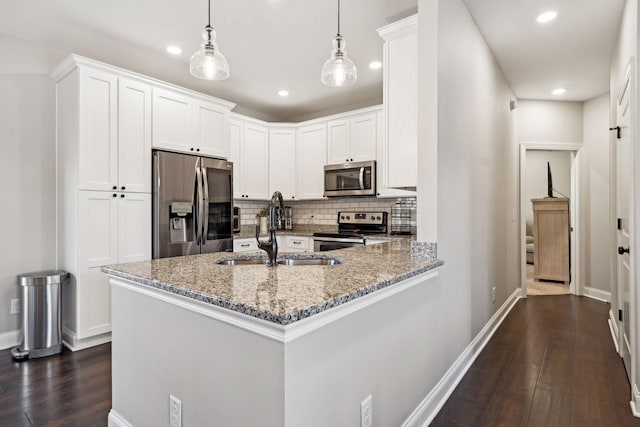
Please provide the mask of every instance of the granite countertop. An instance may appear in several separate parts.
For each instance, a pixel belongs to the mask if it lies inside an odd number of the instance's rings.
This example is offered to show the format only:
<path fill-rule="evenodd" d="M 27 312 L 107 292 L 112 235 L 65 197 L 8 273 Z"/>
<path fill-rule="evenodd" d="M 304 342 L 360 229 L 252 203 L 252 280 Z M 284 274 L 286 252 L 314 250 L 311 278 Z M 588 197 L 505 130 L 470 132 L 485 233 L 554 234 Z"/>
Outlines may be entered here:
<path fill-rule="evenodd" d="M 330 266 L 287 266 L 267 267 L 263 265 L 218 265 L 217 261 L 232 258 L 264 258 L 264 253 L 245 253 L 241 254 L 215 253 L 162 259 L 102 267 L 102 271 L 107 274 L 236 311 L 251 316 L 283 325 L 287 325 L 441 266 L 443 262 L 434 258 L 412 256 L 410 239 L 396 239 L 385 243 L 355 247 L 319 253 L 280 253 L 277 258 L 337 257 L 343 264 Z"/>

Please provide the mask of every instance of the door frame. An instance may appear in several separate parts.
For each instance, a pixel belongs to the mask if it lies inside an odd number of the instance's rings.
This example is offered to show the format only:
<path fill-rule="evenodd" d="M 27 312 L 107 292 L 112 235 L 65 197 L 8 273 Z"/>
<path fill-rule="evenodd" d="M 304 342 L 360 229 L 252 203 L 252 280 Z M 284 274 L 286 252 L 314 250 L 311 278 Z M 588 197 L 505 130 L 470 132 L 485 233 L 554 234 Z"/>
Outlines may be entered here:
<path fill-rule="evenodd" d="M 521 297 L 527 298 L 526 255 L 526 212 L 527 208 L 526 199 L 526 156 L 528 150 L 561 151 L 569 151 L 571 155 L 571 191 L 569 204 L 570 214 L 570 223 L 573 230 L 570 234 L 571 253 L 570 257 L 571 261 L 570 273 L 571 277 L 570 286 L 570 294 L 582 295 L 584 291 L 581 281 L 581 266 L 580 257 L 576 255 L 582 252 L 581 228 L 579 223 L 580 213 L 579 193 L 580 153 L 583 144 L 571 143 L 554 143 L 520 142 L 519 190 L 520 232 L 520 265 L 521 279 L 520 283 Z"/>

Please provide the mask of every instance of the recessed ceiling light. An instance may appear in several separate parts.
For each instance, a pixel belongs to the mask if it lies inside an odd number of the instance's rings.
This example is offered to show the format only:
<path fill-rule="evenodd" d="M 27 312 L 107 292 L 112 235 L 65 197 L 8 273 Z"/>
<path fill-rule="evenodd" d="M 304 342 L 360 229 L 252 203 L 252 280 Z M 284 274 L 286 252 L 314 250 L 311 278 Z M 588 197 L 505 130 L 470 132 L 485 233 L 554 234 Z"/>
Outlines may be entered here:
<path fill-rule="evenodd" d="M 565 93 L 566 92 L 566 88 L 560 87 L 555 89 L 554 89 L 550 92 L 554 95 L 561 95 Z"/>
<path fill-rule="evenodd" d="M 553 11 L 548 11 L 541 14 L 537 17 L 537 22 L 541 23 L 545 23 L 549 22 L 553 20 L 557 17 L 557 12 Z"/>
<path fill-rule="evenodd" d="M 172 45 L 168 46 L 167 45 L 166 51 L 174 55 L 178 55 L 182 53 L 182 49 L 180 47 Z"/>
<path fill-rule="evenodd" d="M 289 94 L 290 93 L 286 90 L 283 89 L 278 91 L 278 95 L 282 97 L 287 97 Z"/>
<path fill-rule="evenodd" d="M 382 67 L 382 63 L 379 61 L 374 61 L 369 64 L 369 68 L 375 70 L 379 69 Z"/>

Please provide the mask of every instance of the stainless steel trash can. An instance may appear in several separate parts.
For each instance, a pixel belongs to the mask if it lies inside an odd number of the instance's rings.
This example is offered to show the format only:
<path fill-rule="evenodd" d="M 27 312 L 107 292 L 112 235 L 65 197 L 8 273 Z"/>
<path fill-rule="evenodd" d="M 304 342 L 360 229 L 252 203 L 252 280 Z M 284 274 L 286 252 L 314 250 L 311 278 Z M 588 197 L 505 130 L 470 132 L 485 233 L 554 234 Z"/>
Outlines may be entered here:
<path fill-rule="evenodd" d="M 19 359 L 42 357 L 60 353 L 62 348 L 60 317 L 60 287 L 69 277 L 69 273 L 61 270 L 50 270 L 18 275 L 18 285 L 21 289 L 22 333 L 21 345 L 11 350 L 13 358 Z"/>

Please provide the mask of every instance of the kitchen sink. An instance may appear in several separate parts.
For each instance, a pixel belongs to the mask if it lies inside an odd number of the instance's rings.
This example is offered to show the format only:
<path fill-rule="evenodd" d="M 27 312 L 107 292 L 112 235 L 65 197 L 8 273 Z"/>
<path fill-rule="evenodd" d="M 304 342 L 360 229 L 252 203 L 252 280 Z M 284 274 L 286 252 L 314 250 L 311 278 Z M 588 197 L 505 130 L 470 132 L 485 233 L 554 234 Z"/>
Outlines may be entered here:
<path fill-rule="evenodd" d="M 307 266 L 314 265 L 319 266 L 330 265 L 337 265 L 342 263 L 338 259 L 332 258 L 286 258 L 284 259 L 280 259 L 276 262 L 281 265 L 292 266 Z"/>
<path fill-rule="evenodd" d="M 217 264 L 224 265 L 255 265 L 266 264 L 267 260 L 265 259 L 225 259 L 217 262 Z"/>
<path fill-rule="evenodd" d="M 335 258 L 321 257 L 314 257 L 312 258 L 280 258 L 277 260 L 277 264 L 285 266 L 317 266 L 338 265 L 342 263 L 341 261 Z M 243 265 L 266 265 L 267 260 L 263 258 L 230 258 L 217 261 L 217 264 L 234 266 Z"/>

